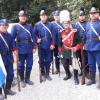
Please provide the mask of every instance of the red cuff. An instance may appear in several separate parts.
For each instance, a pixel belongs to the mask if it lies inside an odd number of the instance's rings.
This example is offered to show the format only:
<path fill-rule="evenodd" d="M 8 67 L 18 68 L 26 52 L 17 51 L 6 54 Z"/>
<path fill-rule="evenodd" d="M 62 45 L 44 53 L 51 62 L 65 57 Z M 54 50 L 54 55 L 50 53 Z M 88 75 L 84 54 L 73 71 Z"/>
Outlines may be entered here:
<path fill-rule="evenodd" d="M 16 51 L 17 49 L 18 48 L 13 48 L 12 51 Z"/>
<path fill-rule="evenodd" d="M 62 48 L 60 47 L 58 47 L 58 52 L 61 53 L 62 52 Z"/>
<path fill-rule="evenodd" d="M 76 46 L 76 50 L 79 50 L 81 47 L 78 43 Z"/>
<path fill-rule="evenodd" d="M 53 42 L 50 44 L 55 46 L 55 42 Z"/>
<path fill-rule="evenodd" d="M 38 46 L 33 46 L 33 49 L 36 49 L 37 47 Z"/>

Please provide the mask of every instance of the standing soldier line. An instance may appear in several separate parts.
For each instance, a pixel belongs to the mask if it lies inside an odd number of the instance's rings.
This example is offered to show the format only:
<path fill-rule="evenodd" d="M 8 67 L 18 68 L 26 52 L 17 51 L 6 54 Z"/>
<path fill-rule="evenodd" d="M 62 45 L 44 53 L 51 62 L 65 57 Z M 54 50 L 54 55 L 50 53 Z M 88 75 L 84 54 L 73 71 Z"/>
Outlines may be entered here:
<path fill-rule="evenodd" d="M 30 24 L 27 24 L 27 20 L 25 11 L 21 10 L 19 13 L 19 23 L 15 24 L 12 29 L 11 32 L 12 36 L 6 34 L 4 34 L 8 32 L 2 32 L 2 26 L 8 27 L 8 25 L 7 21 L 1 20 L 0 21 L 0 33 L 4 38 L 8 44 L 8 48 L 10 43 L 12 44 L 9 52 L 7 49 L 1 38 L 0 39 L 0 44 L 1 42 L 0 48 L 0 52 L 2 56 L 5 66 L 12 66 L 13 62 L 12 51 L 16 51 L 16 49 L 18 49 L 19 69 L 19 73 L 22 87 L 26 87 L 26 83 L 30 85 L 34 84 L 30 79 L 31 72 L 33 63 L 33 52 L 35 52 L 38 45 L 38 47 L 39 65 L 42 78 L 42 81 L 46 81 L 46 79 L 50 81 L 52 80 L 51 76 L 50 75 L 50 67 L 52 59 L 51 60 L 52 53 L 51 55 L 52 50 L 54 52 L 55 50 L 56 73 L 60 73 L 60 65 L 58 56 L 58 52 L 63 55 L 63 64 L 65 71 L 66 75 L 63 80 L 67 80 L 70 79 L 72 74 L 71 73 L 69 68 L 71 57 L 71 49 L 75 52 L 81 48 L 81 47 L 80 43 L 84 44 L 84 46 L 83 53 L 86 54 L 85 58 L 86 66 L 88 63 L 89 67 L 89 82 L 87 82 L 87 85 L 91 85 L 96 83 L 95 79 L 96 73 L 96 63 L 97 61 L 99 72 L 99 76 L 98 89 L 100 89 L 100 66 L 99 62 L 100 54 L 100 31 L 99 29 L 100 25 L 99 14 L 99 10 L 94 6 L 93 6 L 90 11 L 90 17 L 91 21 L 90 22 L 86 22 L 85 17 L 85 13 L 81 9 L 79 17 L 79 22 L 76 23 L 74 28 L 70 21 L 66 20 L 65 20 L 61 23 L 59 23 L 59 11 L 54 11 L 53 14 L 54 17 L 58 17 L 58 19 L 55 18 L 55 21 L 51 22 L 48 21 L 48 14 L 46 9 L 41 10 L 40 13 L 40 21 L 35 24 L 33 29 Z M 11 90 L 11 86 L 13 79 L 13 67 L 6 69 L 7 71 L 7 81 L 5 89 L 7 94 L 13 95 L 16 93 Z M 78 68 L 74 69 L 74 76 L 75 84 L 79 84 L 78 73 Z M 69 43 L 72 47 L 69 46 L 67 49 L 65 45 L 68 41 L 70 39 L 70 42 L 73 41 L 73 44 Z M 67 36 L 67 35 L 71 33 L 71 30 L 73 35 L 63 40 L 63 35 Z M 16 41 L 16 47 L 13 40 L 13 39 L 13 37 Z M 0 87 L 0 93 L 2 96 L 2 90 Z M 9 56 L 7 57 L 9 58 L 5 58 L 5 55 Z M 72 36 L 74 40 L 71 40 Z M 58 34 L 60 35 L 58 39 Z M 70 47 L 70 51 L 68 48 Z M 61 32 L 59 31 L 62 30 Z M 9 40 L 11 39 L 12 41 Z M 59 43 L 62 42 L 61 44 Z M 10 56 L 7 55 L 9 54 Z M 88 56 L 88 61 L 87 59 Z M 7 64 L 10 63 L 9 65 Z"/>

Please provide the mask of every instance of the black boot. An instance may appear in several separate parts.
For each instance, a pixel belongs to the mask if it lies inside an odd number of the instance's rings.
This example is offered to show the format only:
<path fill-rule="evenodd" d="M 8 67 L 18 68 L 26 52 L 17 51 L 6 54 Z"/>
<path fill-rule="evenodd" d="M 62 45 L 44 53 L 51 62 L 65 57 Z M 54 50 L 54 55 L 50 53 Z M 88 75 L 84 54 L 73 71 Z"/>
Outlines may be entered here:
<path fill-rule="evenodd" d="M 51 81 L 52 80 L 51 76 L 47 74 L 46 77 L 47 80 Z"/>
<path fill-rule="evenodd" d="M 4 100 L 4 96 L 2 94 L 2 88 L 0 88 L 0 100 Z"/>
<path fill-rule="evenodd" d="M 35 84 L 30 80 L 30 76 L 31 72 L 26 72 L 25 81 L 27 84 L 31 85 Z"/>
<path fill-rule="evenodd" d="M 89 81 L 87 83 L 88 86 L 94 84 L 95 84 L 95 72 L 90 72 L 89 75 Z"/>
<path fill-rule="evenodd" d="M 56 72 L 55 70 L 54 74 L 59 74 L 60 70 L 60 68 L 56 68 Z"/>
<path fill-rule="evenodd" d="M 45 82 L 46 80 L 46 75 L 44 74 L 46 74 L 44 66 L 40 65 L 39 69 L 40 73 L 40 82 Z"/>
<path fill-rule="evenodd" d="M 47 66 L 46 69 L 46 75 L 45 76 L 47 80 L 51 81 L 52 79 L 50 75 L 49 74 L 50 70 L 50 66 Z"/>
<path fill-rule="evenodd" d="M 47 71 L 45 76 L 47 80 L 51 81 L 52 80 L 51 76 L 50 76 L 48 71 Z"/>
<path fill-rule="evenodd" d="M 47 80 L 51 81 L 52 79 L 50 75 L 49 76 L 49 71 L 48 69 L 45 76 Z"/>
<path fill-rule="evenodd" d="M 46 80 L 46 76 L 45 75 L 41 75 L 41 82 L 45 82 Z"/>
<path fill-rule="evenodd" d="M 84 75 L 83 74 L 82 69 L 80 69 L 81 71 L 79 75 L 80 76 Z"/>
<path fill-rule="evenodd" d="M 24 72 L 20 72 L 19 75 L 20 75 L 21 83 L 22 88 L 25 88 L 26 86 L 24 75 Z"/>
<path fill-rule="evenodd" d="M 89 66 L 87 64 L 86 71 L 86 78 L 89 79 Z"/>
<path fill-rule="evenodd" d="M 15 95 L 17 93 L 11 90 L 12 81 L 7 81 L 6 84 L 5 89 L 5 93 L 8 95 Z"/>
<path fill-rule="evenodd" d="M 60 63 L 57 61 L 56 60 L 55 67 L 56 65 L 56 70 L 55 74 L 59 74 L 60 70 Z"/>
<path fill-rule="evenodd" d="M 17 93 L 15 92 L 10 89 L 6 89 L 5 92 L 7 95 L 15 95 Z"/>
<path fill-rule="evenodd" d="M 66 75 L 63 80 L 67 80 L 71 78 L 72 75 L 71 74 L 69 68 L 69 66 L 64 66 L 65 71 Z"/>
<path fill-rule="evenodd" d="M 78 85 L 79 83 L 78 74 L 78 70 L 75 70 L 74 68 L 74 77 L 75 85 Z"/>
<path fill-rule="evenodd" d="M 2 88 L 0 88 L 0 94 L 2 94 Z"/>

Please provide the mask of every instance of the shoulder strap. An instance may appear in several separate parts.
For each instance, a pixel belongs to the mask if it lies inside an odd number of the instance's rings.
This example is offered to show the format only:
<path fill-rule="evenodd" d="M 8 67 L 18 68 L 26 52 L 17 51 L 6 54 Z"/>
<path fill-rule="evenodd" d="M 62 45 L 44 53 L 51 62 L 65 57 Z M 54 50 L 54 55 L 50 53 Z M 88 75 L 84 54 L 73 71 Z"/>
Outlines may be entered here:
<path fill-rule="evenodd" d="M 17 25 L 18 25 L 26 31 L 30 36 L 31 37 L 31 34 L 29 30 L 28 30 L 20 24 L 18 22 Z M 33 41 L 32 38 L 31 39 L 31 41 Z"/>
<path fill-rule="evenodd" d="M 80 22 L 78 22 L 79 25 L 84 32 L 85 30 L 83 26 L 82 26 Z"/>
<path fill-rule="evenodd" d="M 9 47 L 6 41 L 2 35 L 0 33 L 0 36 L 8 50 L 9 50 Z"/>
<path fill-rule="evenodd" d="M 3 72 L 6 77 L 7 75 L 7 73 L 5 67 L 1 54 L 0 55 L 0 66 L 1 64 L 0 68 L 1 67 Z M 6 78 L 5 81 L 6 83 Z"/>
<path fill-rule="evenodd" d="M 71 31 L 63 40 L 62 38 L 62 42 L 63 42 L 70 37 L 73 33 L 73 31 Z"/>
<path fill-rule="evenodd" d="M 52 38 L 52 34 L 50 30 L 46 25 L 41 22 L 41 23 L 43 26 L 44 27 L 47 29 L 51 36 Z"/>
<path fill-rule="evenodd" d="M 94 28 L 91 22 L 90 24 L 91 28 L 98 38 L 100 41 L 100 36 Z"/>
<path fill-rule="evenodd" d="M 64 30 L 64 28 L 56 22 L 54 23 L 62 29 L 60 30 Z"/>

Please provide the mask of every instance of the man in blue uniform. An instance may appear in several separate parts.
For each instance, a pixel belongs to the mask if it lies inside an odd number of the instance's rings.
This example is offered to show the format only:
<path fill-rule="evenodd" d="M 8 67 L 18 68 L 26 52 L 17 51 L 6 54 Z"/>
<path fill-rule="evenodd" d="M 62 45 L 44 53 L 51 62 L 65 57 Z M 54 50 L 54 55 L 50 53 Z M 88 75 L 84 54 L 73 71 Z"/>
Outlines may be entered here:
<path fill-rule="evenodd" d="M 61 30 L 63 30 L 63 28 L 60 22 L 60 16 L 59 18 L 60 11 L 57 10 L 52 13 L 54 20 L 52 23 L 55 29 L 55 48 L 52 53 L 52 60 L 54 55 L 55 59 L 55 62 L 56 70 L 55 74 L 58 74 L 60 71 L 60 65 L 58 51 L 59 40 L 58 37 L 59 35 Z"/>
<path fill-rule="evenodd" d="M 14 95 L 15 93 L 15 92 L 11 90 L 12 81 L 13 81 L 14 74 L 13 71 L 14 73 L 13 66 L 13 58 L 12 51 L 16 52 L 15 42 L 14 41 L 11 35 L 7 32 L 8 24 L 7 20 L 5 19 L 1 19 L 0 22 L 0 53 L 4 63 L 7 74 L 6 81 L 5 89 L 5 93 L 9 95 Z M 0 95 L 2 95 L 2 90 L 0 87 Z"/>
<path fill-rule="evenodd" d="M 30 79 L 31 69 L 32 71 L 33 59 L 33 52 L 34 52 L 36 48 L 35 37 L 32 30 L 32 26 L 31 25 L 27 23 L 27 19 L 26 14 L 24 10 L 21 10 L 19 13 L 19 23 L 15 24 L 12 29 L 11 32 L 11 33 L 16 41 L 17 46 L 18 50 L 19 58 L 19 73 L 21 81 L 21 84 L 23 88 L 26 86 L 26 83 L 30 85 L 33 85 L 33 83 Z M 25 66 L 26 64 L 26 68 Z"/>
<path fill-rule="evenodd" d="M 89 74 L 90 78 L 88 83 L 87 81 L 87 85 L 90 85 L 95 84 L 96 80 L 95 82 L 96 67 L 96 63 L 97 63 L 99 72 L 99 82 L 98 87 L 100 90 L 100 24 L 99 15 L 99 11 L 95 5 L 94 4 L 90 11 L 90 17 L 91 21 L 87 24 L 87 30 L 86 39 L 87 37 L 85 48 L 86 49 L 88 53 L 88 58 L 89 70 Z"/>
<path fill-rule="evenodd" d="M 52 79 L 49 74 L 51 59 L 51 50 L 55 49 L 54 48 L 55 40 L 54 36 L 55 38 L 54 33 L 55 35 L 54 30 L 54 28 L 52 24 L 52 22 L 51 24 L 48 20 L 47 10 L 44 10 L 44 9 L 40 11 L 40 21 L 35 24 L 34 29 L 34 33 L 35 33 L 37 37 L 37 41 L 39 49 L 38 48 L 39 60 L 39 64 L 41 71 L 42 77 L 42 81 L 45 81 L 46 79 L 48 80 L 52 80 Z"/>
<path fill-rule="evenodd" d="M 84 46 L 86 41 L 86 37 L 85 36 L 86 36 L 86 25 L 87 25 L 86 17 L 85 17 L 85 12 L 83 7 L 80 8 L 80 13 L 79 13 L 79 17 L 78 20 L 80 20 L 75 24 L 75 27 L 77 29 L 77 32 L 80 37 L 82 46 L 81 50 L 78 51 L 77 53 L 80 59 L 80 61 L 82 66 L 81 68 L 81 72 L 80 75 L 84 74 L 82 73 L 82 69 L 84 69 L 85 68 L 86 73 L 85 74 L 87 74 L 88 73 L 88 66 L 87 65 L 88 65 L 88 57 L 87 57 L 87 52 L 84 50 Z M 87 67 L 85 68 L 85 66 L 82 65 L 84 63 Z M 84 62 L 82 62 L 84 58 L 85 60 Z M 83 81 L 82 84 L 83 84 Z M 83 57 L 85 57 L 83 58 Z M 84 68 L 83 67 L 84 67 Z"/>
<path fill-rule="evenodd" d="M 86 32 L 86 27 L 87 23 L 85 15 L 85 12 L 83 7 L 81 7 L 80 10 L 78 21 L 75 25 L 76 29 L 77 27 L 78 35 L 80 36 L 82 44 L 83 43 L 84 44 L 86 40 L 85 36 Z"/>

